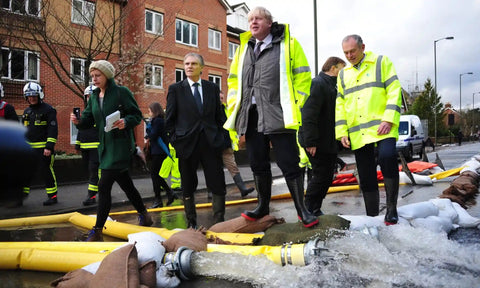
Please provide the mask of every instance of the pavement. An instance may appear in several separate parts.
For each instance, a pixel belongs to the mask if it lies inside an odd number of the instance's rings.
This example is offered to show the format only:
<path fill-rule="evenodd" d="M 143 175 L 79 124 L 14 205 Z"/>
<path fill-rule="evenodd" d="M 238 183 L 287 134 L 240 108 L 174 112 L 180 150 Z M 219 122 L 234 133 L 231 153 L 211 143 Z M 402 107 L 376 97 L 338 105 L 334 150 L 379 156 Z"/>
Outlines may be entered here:
<path fill-rule="evenodd" d="M 23 206 L 12 208 L 4 208 L 0 209 L 0 219 L 4 219 L 57 214 L 73 212 L 75 211 L 86 214 L 95 214 L 97 205 L 83 206 L 82 202 L 87 196 L 87 183 L 76 183 L 74 184 L 63 185 L 58 187 L 58 203 L 50 206 L 43 206 L 42 202 L 47 199 L 46 193 L 44 188 L 31 189 L 30 195 L 24 201 Z M 153 202 L 154 195 L 152 183 L 150 177 L 139 177 L 133 179 L 134 184 L 138 190 L 148 209 Z M 120 188 L 116 182 L 112 189 L 112 208 L 127 205 L 129 202 L 125 194 Z M 233 180 L 228 171 L 224 169 L 227 188 L 227 200 L 237 200 L 241 199 L 239 191 L 234 186 L 236 187 Z M 197 203 L 207 202 L 206 186 L 203 171 L 199 169 L 197 172 L 198 176 L 198 185 L 196 199 Z M 238 166 L 240 172 L 244 181 L 248 187 L 254 187 L 253 180 L 253 175 L 249 166 Z M 281 177 L 281 172 L 276 163 L 271 163 L 273 177 Z M 256 191 L 248 195 L 256 198 Z M 166 197 L 162 194 L 163 201 L 166 202 Z M 132 205 L 130 209 L 134 209 Z"/>

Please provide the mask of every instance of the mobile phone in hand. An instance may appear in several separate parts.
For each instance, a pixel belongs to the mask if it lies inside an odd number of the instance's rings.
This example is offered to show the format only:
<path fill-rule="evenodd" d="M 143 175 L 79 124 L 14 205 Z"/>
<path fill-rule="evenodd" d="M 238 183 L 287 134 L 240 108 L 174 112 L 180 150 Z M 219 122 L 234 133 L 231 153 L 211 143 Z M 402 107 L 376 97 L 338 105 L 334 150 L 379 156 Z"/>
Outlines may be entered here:
<path fill-rule="evenodd" d="M 80 109 L 79 107 L 75 107 L 74 109 L 73 107 L 73 112 L 77 119 L 80 119 Z"/>

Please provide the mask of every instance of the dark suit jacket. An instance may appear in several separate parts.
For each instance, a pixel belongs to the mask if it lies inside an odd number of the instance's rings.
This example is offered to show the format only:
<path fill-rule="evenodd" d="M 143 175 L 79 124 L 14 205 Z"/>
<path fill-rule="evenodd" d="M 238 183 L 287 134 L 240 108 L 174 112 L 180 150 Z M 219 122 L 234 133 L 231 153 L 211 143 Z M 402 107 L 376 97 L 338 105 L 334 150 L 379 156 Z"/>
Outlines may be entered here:
<path fill-rule="evenodd" d="M 203 113 L 200 114 L 187 79 L 169 86 L 167 98 L 166 115 L 166 129 L 170 142 L 175 147 L 178 158 L 189 158 L 196 144 L 201 131 L 203 130 L 209 144 L 214 148 L 220 148 L 223 143 L 223 125 L 226 119 L 224 115 L 219 97 L 219 87 L 215 84 L 205 80 L 201 80 L 203 95 Z"/>

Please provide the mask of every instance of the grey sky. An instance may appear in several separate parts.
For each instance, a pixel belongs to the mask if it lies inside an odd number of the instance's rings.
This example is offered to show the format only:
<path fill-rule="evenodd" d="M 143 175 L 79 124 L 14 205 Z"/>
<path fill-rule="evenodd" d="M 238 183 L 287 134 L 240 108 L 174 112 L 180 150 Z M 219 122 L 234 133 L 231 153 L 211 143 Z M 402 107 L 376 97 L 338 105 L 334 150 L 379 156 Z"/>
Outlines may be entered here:
<path fill-rule="evenodd" d="M 454 35 L 455 40 L 442 40 L 437 42 L 437 87 L 443 103 L 449 102 L 458 110 L 460 99 L 460 73 L 472 72 L 475 74 L 462 76 L 462 109 L 472 109 L 472 94 L 480 91 L 480 61 L 478 57 L 480 50 L 480 0 L 336 0 L 332 1 L 317 0 L 318 70 L 329 56 L 337 56 L 345 59 L 341 47 L 342 38 L 349 34 L 359 34 L 363 38 L 367 51 L 388 56 L 393 62 L 403 87 L 408 91 L 415 89 L 416 83 L 421 90 L 428 77 L 434 82 L 434 40 Z M 314 51 L 313 0 L 256 0 L 236 1 L 230 0 L 230 4 L 245 2 L 251 10 L 258 5 L 267 8 L 272 14 L 275 21 L 290 24 L 292 33 L 302 45 L 308 58 L 313 73 L 314 71 Z M 480 92 L 475 97 L 475 107 L 480 108 Z"/>

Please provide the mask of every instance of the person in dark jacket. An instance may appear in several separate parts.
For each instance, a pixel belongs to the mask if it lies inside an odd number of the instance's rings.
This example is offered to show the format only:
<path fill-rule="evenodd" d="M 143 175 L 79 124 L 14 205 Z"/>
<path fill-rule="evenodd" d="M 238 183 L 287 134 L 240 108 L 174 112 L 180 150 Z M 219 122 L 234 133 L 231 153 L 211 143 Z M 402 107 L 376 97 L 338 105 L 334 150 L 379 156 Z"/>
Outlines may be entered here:
<path fill-rule="evenodd" d="M 132 156 L 136 152 L 133 134 L 133 128 L 141 122 L 142 114 L 132 93 L 127 87 L 117 86 L 114 80 L 115 69 L 111 63 L 105 60 L 99 60 L 91 63 L 89 70 L 93 83 L 97 88 L 93 92 L 79 120 L 72 112 L 70 118 L 78 129 L 87 129 L 96 125 L 98 130 L 100 143 L 98 147 L 101 174 L 98 186 L 98 202 L 96 224 L 89 233 L 86 241 L 103 241 L 102 230 L 109 214 L 111 206 L 111 190 L 114 182 L 118 183 L 138 213 L 140 226 L 150 226 L 154 223 L 146 208 L 138 191 L 135 187 L 129 172 Z M 114 122 L 111 130 L 106 129 L 106 117 L 120 111 L 120 119 Z"/>
<path fill-rule="evenodd" d="M 299 142 L 301 146 L 305 148 L 308 157 L 312 165 L 312 177 L 308 183 L 305 199 L 305 203 L 308 210 L 317 216 L 323 215 L 321 208 L 323 200 L 332 182 L 338 153 L 338 146 L 335 136 L 335 101 L 337 93 L 336 84 L 338 73 L 347 64 L 343 60 L 337 57 L 331 57 L 324 63 L 321 73 L 313 79 L 310 92 L 310 96 L 306 101 L 302 109 L 302 125 L 299 130 Z"/>
<path fill-rule="evenodd" d="M 159 143 L 159 139 L 163 139 L 162 140 L 168 150 L 168 142 L 165 127 L 165 122 L 164 120 L 165 114 L 161 104 L 157 102 L 154 102 L 149 105 L 149 114 L 151 118 L 150 122 L 146 130 L 150 145 L 151 152 L 150 150 L 151 157 L 149 170 L 150 170 L 155 197 L 155 200 L 151 208 L 163 207 L 163 204 L 161 196 L 161 189 L 165 190 L 168 198 L 167 201 L 166 206 L 170 206 L 176 198 L 176 197 L 166 182 L 159 174 L 163 161 L 167 158 L 167 153 L 162 148 Z"/>
<path fill-rule="evenodd" d="M 0 119 L 11 120 L 18 122 L 19 120 L 17 114 L 16 114 L 14 106 L 10 104 L 3 100 L 4 96 L 4 89 L 2 84 L 0 82 Z"/>
<path fill-rule="evenodd" d="M 54 149 L 57 139 L 58 134 L 57 113 L 53 107 L 43 101 L 44 97 L 44 93 L 42 88 L 38 83 L 30 82 L 24 86 L 24 96 L 29 105 L 24 111 L 22 118 L 22 122 L 27 129 L 26 137 L 27 141 L 34 150 L 39 160 L 42 177 L 45 183 L 46 191 L 48 199 L 42 203 L 46 206 L 58 203 L 57 194 L 58 187 L 53 167 L 54 161 Z M 26 197 L 30 192 L 30 179 L 23 190 Z"/>
<path fill-rule="evenodd" d="M 80 151 L 82 156 L 82 160 L 84 164 L 88 171 L 88 194 L 86 199 L 81 203 L 85 206 L 92 205 L 96 203 L 96 196 L 98 192 L 99 170 L 99 166 L 98 147 L 99 143 L 98 134 L 98 130 L 95 126 L 87 129 L 79 130 L 77 134 L 76 145 L 76 149 Z M 84 92 L 84 96 L 87 102 L 93 91 L 97 87 L 91 85 L 86 88 Z"/>

